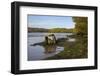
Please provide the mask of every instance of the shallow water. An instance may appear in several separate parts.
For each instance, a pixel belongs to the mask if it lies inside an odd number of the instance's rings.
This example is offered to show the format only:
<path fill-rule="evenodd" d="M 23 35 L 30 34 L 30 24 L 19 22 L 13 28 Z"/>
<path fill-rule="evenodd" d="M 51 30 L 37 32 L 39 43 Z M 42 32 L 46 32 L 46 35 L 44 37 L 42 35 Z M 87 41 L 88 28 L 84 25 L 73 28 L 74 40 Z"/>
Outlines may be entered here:
<path fill-rule="evenodd" d="M 43 42 L 46 34 L 47 35 L 49 34 L 47 33 L 28 33 L 28 60 L 30 61 L 35 60 L 39 60 L 54 56 L 55 55 L 59 53 L 64 50 L 64 47 L 54 45 L 47 47 L 39 46 L 41 45 L 31 46 L 31 45 L 36 43 Z M 57 39 L 62 38 L 67 38 L 68 35 L 72 35 L 72 33 L 54 33 L 52 34 L 56 34 L 55 35 Z M 68 38 L 68 41 L 75 41 L 75 39 L 74 38 L 70 39 L 72 38 Z"/>

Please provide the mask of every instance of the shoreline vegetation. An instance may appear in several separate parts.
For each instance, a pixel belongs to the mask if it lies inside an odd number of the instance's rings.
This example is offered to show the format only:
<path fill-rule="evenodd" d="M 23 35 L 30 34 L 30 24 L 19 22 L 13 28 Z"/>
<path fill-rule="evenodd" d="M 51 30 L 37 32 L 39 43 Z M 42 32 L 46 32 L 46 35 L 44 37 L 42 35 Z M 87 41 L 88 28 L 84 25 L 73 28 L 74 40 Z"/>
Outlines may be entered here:
<path fill-rule="evenodd" d="M 33 33 L 38 32 L 46 33 L 44 32 L 49 33 L 72 33 L 73 31 L 73 29 L 60 28 L 54 28 L 50 29 L 40 28 L 36 28 L 28 27 L 28 32 L 30 33 L 35 32 Z"/>
<path fill-rule="evenodd" d="M 88 53 L 87 44 L 87 38 L 85 35 L 83 38 L 79 36 L 76 37 L 75 35 L 71 35 L 70 38 L 74 38 L 77 40 L 73 42 L 66 41 L 68 40 L 64 39 L 59 39 L 57 45 L 58 46 L 60 46 L 64 47 L 64 50 L 54 56 L 50 57 L 49 57 L 43 60 L 54 59 L 75 59 L 88 58 L 88 54 L 87 51 Z M 60 40 L 60 41 L 59 42 L 59 40 Z"/>
<path fill-rule="evenodd" d="M 50 29 L 36 28 L 28 28 L 28 32 L 30 33 L 31 32 L 35 32 L 33 33 L 38 32 L 39 32 L 43 33 L 41 32 L 54 33 L 72 33 L 75 35 L 70 35 L 69 38 L 73 38 L 77 39 L 73 42 L 70 42 L 66 39 L 68 38 L 61 38 L 56 40 L 57 43 L 55 44 L 51 44 L 47 45 L 45 41 L 40 43 L 33 44 L 32 46 L 34 46 L 39 45 L 44 47 L 48 52 L 49 49 L 47 48 L 54 46 L 59 46 L 64 47 L 64 50 L 54 56 L 50 57 L 49 57 L 43 60 L 54 59 L 71 59 L 84 58 L 88 58 L 88 52 L 87 45 L 88 47 L 87 43 L 88 45 L 87 41 L 88 43 L 88 37 L 87 30 L 88 32 L 88 27 L 87 23 L 88 25 L 87 17 L 73 17 L 73 22 L 75 22 L 75 28 L 71 29 L 59 28 Z"/>
<path fill-rule="evenodd" d="M 43 42 L 38 43 L 30 45 L 33 46 L 39 45 L 42 46 L 46 49 L 46 52 L 51 53 L 56 51 L 50 51 L 51 48 L 57 46 L 64 47 L 64 50 L 54 56 L 46 58 L 47 59 L 43 59 L 45 60 L 60 59 L 72 59 L 87 58 L 88 57 L 87 48 L 87 37 L 85 35 L 82 37 L 74 35 L 70 35 L 69 37 L 71 38 L 75 38 L 76 40 L 77 41 L 70 42 L 69 43 L 68 38 L 63 38 L 57 39 L 56 43 L 57 42 L 56 44 L 51 44 L 47 45 L 45 41 Z"/>

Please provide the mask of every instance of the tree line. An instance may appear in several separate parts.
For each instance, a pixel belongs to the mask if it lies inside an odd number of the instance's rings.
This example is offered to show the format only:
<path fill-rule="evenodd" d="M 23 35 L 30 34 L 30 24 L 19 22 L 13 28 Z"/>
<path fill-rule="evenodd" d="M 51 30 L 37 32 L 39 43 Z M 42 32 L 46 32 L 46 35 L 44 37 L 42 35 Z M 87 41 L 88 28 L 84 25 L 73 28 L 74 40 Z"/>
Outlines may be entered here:
<path fill-rule="evenodd" d="M 50 29 L 38 28 L 28 28 L 28 32 L 43 32 L 56 33 L 69 33 L 73 32 L 73 29 L 60 28 L 54 28 Z"/>
<path fill-rule="evenodd" d="M 72 18 L 75 23 L 75 27 L 73 31 L 75 32 L 73 33 L 76 33 L 78 35 L 87 35 L 88 29 L 88 18 L 86 17 L 74 17 Z"/>

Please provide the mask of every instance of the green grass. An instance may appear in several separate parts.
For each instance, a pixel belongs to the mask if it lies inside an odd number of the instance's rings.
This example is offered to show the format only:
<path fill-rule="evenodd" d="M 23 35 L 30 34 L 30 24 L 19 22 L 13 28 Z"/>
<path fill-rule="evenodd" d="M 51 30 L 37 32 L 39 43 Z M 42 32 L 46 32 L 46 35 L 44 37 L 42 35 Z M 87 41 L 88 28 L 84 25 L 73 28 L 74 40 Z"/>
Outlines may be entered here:
<path fill-rule="evenodd" d="M 55 59 L 72 59 L 87 58 L 88 56 L 87 41 L 87 35 L 82 36 L 76 35 L 72 35 L 74 36 L 70 36 L 70 38 L 74 38 L 77 40 L 73 42 L 69 42 L 66 38 L 60 39 L 57 40 L 57 43 L 52 45 L 53 44 L 49 45 L 48 45 L 44 42 L 34 44 L 34 46 L 37 45 L 43 46 L 47 51 L 45 52 L 49 52 L 49 53 L 53 51 L 48 51 L 48 50 L 52 50 L 53 47 L 54 49 L 53 50 L 55 49 L 55 45 L 56 46 L 64 47 L 64 50 L 54 56 L 46 58 L 45 60 L 49 60 L 52 59 L 50 60 Z"/>
<path fill-rule="evenodd" d="M 46 58 L 47 59 L 73 59 L 86 58 L 88 57 L 87 42 L 87 37 L 76 37 L 76 41 L 74 42 L 62 41 L 64 42 L 60 42 L 56 45 L 64 47 L 64 50 L 56 55 L 55 56 Z"/>

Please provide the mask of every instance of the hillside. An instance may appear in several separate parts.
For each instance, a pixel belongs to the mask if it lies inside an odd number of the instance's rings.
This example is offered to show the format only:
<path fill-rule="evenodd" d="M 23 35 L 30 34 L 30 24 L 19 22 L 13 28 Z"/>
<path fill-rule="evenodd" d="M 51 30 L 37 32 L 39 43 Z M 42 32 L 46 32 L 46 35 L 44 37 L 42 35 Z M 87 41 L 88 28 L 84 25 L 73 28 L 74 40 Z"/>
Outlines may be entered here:
<path fill-rule="evenodd" d="M 53 33 L 51 32 L 57 33 L 55 32 L 60 33 L 73 32 L 73 29 L 60 28 L 47 29 L 43 28 L 30 28 L 29 26 L 28 31 L 29 32 L 48 32 Z"/>

